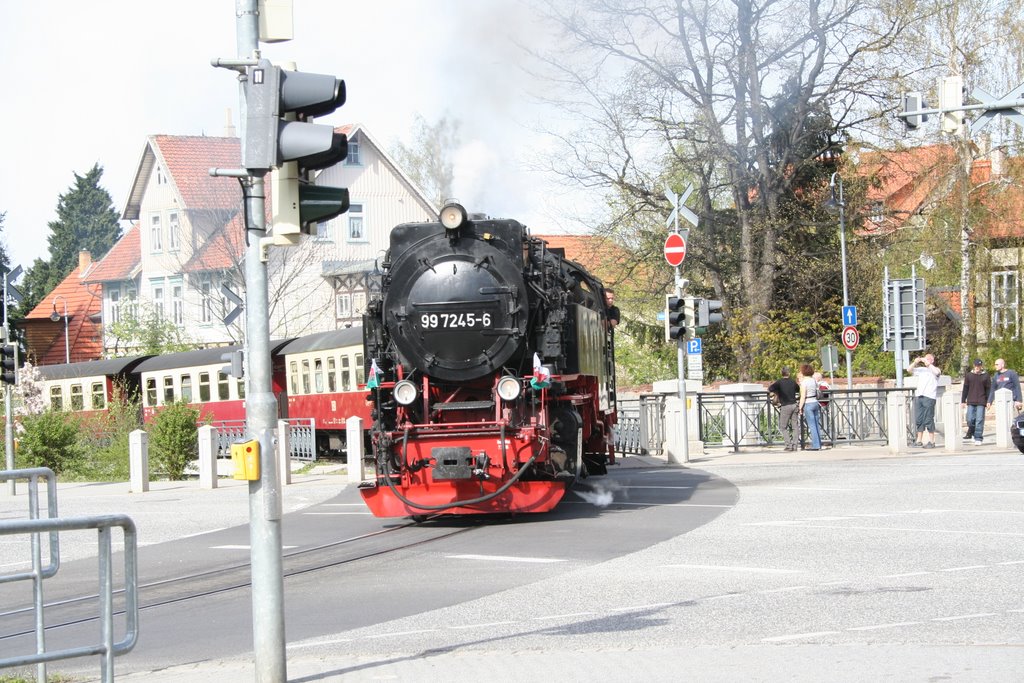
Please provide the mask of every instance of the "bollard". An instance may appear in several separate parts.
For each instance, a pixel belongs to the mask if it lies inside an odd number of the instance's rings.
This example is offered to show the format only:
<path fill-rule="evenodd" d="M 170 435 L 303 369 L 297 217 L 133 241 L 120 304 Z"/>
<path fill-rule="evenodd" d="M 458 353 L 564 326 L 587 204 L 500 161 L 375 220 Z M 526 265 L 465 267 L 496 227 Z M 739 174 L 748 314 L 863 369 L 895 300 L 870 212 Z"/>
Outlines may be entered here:
<path fill-rule="evenodd" d="M 944 438 L 944 450 L 949 453 L 954 453 L 962 451 L 963 447 L 961 439 L 959 438 L 964 418 L 962 413 L 962 409 L 957 392 L 951 391 L 946 391 L 942 394 L 941 401 L 942 418 Z"/>
<path fill-rule="evenodd" d="M 889 453 L 896 455 L 906 453 L 908 449 L 907 442 L 907 435 L 906 411 L 907 397 L 903 392 L 892 392 L 887 394 L 887 416 Z"/>
<path fill-rule="evenodd" d="M 143 430 L 136 430 L 131 432 L 129 436 L 130 456 L 130 490 L 135 493 L 149 491 L 148 443 L 148 434 Z"/>
<path fill-rule="evenodd" d="M 995 419 L 996 443 L 997 447 L 1004 448 L 1013 446 L 1011 439 L 1010 430 L 1013 423 L 1014 407 L 1011 389 L 1000 389 L 995 392 L 993 408 L 995 412 Z"/>
<path fill-rule="evenodd" d="M 199 487 L 205 489 L 217 489 L 218 481 L 217 457 L 218 453 L 218 430 L 209 424 L 198 428 L 199 478 Z"/>
<path fill-rule="evenodd" d="M 290 462 L 290 440 L 291 434 L 287 420 L 277 420 L 277 441 L 279 472 L 280 481 L 282 485 L 287 485 L 292 483 L 292 476 Z"/>
<path fill-rule="evenodd" d="M 346 456 L 349 483 L 358 483 L 364 480 L 364 442 L 362 424 L 363 420 L 355 415 L 346 420 Z"/>

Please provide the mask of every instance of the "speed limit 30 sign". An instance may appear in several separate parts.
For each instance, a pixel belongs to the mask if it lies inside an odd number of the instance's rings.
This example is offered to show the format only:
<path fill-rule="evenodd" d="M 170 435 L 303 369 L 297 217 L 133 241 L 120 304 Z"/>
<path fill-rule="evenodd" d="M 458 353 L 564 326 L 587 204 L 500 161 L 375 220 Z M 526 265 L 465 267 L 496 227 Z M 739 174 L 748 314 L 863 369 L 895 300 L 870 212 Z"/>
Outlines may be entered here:
<path fill-rule="evenodd" d="M 847 326 L 843 329 L 842 336 L 842 342 L 845 348 L 850 351 L 855 350 L 859 343 L 859 333 L 856 327 L 852 326 Z"/>

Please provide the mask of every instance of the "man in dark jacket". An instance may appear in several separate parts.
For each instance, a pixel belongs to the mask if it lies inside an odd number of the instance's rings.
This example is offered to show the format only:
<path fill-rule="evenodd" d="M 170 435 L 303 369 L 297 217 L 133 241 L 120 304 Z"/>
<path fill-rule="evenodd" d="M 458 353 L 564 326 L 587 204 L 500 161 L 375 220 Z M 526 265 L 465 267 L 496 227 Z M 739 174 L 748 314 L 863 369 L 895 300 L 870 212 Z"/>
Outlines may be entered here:
<path fill-rule="evenodd" d="M 767 391 L 776 393 L 779 397 L 779 428 L 783 435 L 786 451 L 797 451 L 797 442 L 799 435 L 799 415 L 797 409 L 797 399 L 799 388 L 795 381 L 790 378 L 790 371 L 789 367 L 783 367 L 781 371 L 782 378 L 770 384 Z"/>
<path fill-rule="evenodd" d="M 1022 406 L 1022 399 L 1020 382 L 1018 374 L 1013 370 L 1006 368 L 1005 360 L 1000 358 L 995 361 L 995 366 L 996 372 L 992 379 L 991 386 L 988 398 L 988 405 L 990 408 L 994 400 L 995 392 L 1001 389 L 1009 389 L 1012 394 L 1012 400 L 1017 411 L 1020 411 Z"/>
<path fill-rule="evenodd" d="M 961 405 L 966 408 L 966 416 L 967 430 L 963 438 L 967 440 L 973 439 L 975 445 L 982 445 L 986 406 L 991 384 L 990 378 L 984 369 L 981 359 L 976 359 L 970 372 L 965 373 L 961 397 Z"/>

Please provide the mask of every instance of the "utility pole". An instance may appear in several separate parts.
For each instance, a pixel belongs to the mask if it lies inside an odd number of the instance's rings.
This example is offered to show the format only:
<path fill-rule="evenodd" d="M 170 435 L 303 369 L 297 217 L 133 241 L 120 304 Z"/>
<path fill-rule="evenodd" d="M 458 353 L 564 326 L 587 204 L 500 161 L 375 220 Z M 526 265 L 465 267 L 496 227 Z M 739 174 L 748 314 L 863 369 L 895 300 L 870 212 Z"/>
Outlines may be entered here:
<path fill-rule="evenodd" d="M 4 386 L 5 420 L 5 466 L 7 470 L 15 469 L 14 454 L 13 417 L 13 385 L 5 380 Z M 5 273 L 3 277 L 3 308 L 2 343 L 6 345 L 12 342 L 9 320 L 9 300 L 13 296 L 20 300 L 20 295 L 12 284 L 22 274 L 22 269 L 20 265 Z M 16 493 L 16 482 L 11 478 L 8 482 L 8 493 L 13 497 Z M 13 370 L 16 379 L 17 368 Z"/>

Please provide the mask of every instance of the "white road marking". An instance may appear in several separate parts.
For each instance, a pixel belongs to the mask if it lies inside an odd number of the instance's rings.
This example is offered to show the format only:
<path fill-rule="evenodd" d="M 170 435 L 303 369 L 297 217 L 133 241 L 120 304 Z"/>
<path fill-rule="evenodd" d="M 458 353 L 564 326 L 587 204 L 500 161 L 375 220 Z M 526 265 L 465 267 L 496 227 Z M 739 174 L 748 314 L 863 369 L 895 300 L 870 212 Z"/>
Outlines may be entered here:
<path fill-rule="evenodd" d="M 391 637 L 411 635 L 436 632 L 439 629 L 423 629 L 419 630 L 413 630 L 401 632 L 394 632 L 382 634 L 363 636 L 364 639 L 374 639 Z"/>
<path fill-rule="evenodd" d="M 704 598 L 700 598 L 700 600 L 712 600 L 728 598 L 735 597 L 739 597 L 748 595 L 748 593 L 740 592 L 731 593 L 709 596 Z"/>
<path fill-rule="evenodd" d="M 772 589 L 768 589 L 760 591 L 759 592 L 763 594 L 767 594 L 787 592 L 806 589 L 809 586 L 801 585 L 796 586 L 792 586 Z"/>
<path fill-rule="evenodd" d="M 589 612 L 582 612 L 561 614 L 544 616 L 534 617 L 531 619 L 536 621 L 541 620 L 551 620 L 575 617 L 580 616 L 589 616 L 594 615 L 597 613 L 587 611 Z"/>
<path fill-rule="evenodd" d="M 792 574 L 803 573 L 802 570 L 768 568 L 738 566 L 700 565 L 694 564 L 669 564 L 660 566 L 664 568 L 693 569 L 706 569 L 720 571 L 730 571 L 760 573 L 787 574 Z"/>
<path fill-rule="evenodd" d="M 1024 494 L 1024 491 L 998 490 L 936 490 L 929 493 L 952 494 L 1003 494 L 1020 495 Z"/>
<path fill-rule="evenodd" d="M 934 533 L 980 535 L 1019 537 L 1024 537 L 1024 533 L 1014 532 L 980 531 L 957 529 L 939 529 L 917 528 L 887 527 L 852 526 L 803 524 L 793 521 L 776 521 L 772 522 L 749 523 L 744 526 L 790 526 L 799 524 L 799 528 L 813 528 L 886 532 Z"/>
<path fill-rule="evenodd" d="M 867 626 L 853 627 L 846 629 L 848 631 L 864 631 L 885 629 L 906 626 L 919 625 L 923 623 L 919 621 L 911 621 L 907 622 L 900 622 L 884 624 L 880 624 Z"/>
<path fill-rule="evenodd" d="M 979 569 L 988 568 L 990 565 L 974 565 L 972 566 L 968 566 L 954 567 L 941 569 L 938 571 L 947 572 L 951 572 L 967 570 Z"/>
<path fill-rule="evenodd" d="M 286 649 L 292 650 L 297 649 L 331 645 L 352 642 L 352 639 L 334 639 L 330 640 L 302 643 L 287 644 Z"/>
<path fill-rule="evenodd" d="M 178 537 L 178 540 L 183 539 L 190 538 L 198 536 L 205 534 L 212 533 L 224 530 L 230 527 L 221 527 L 219 528 L 213 529 L 205 531 L 202 531 L 187 535 Z"/>
<path fill-rule="evenodd" d="M 615 486 L 616 490 L 625 489 L 659 489 L 682 490 L 691 490 L 697 488 L 694 486 L 664 486 L 660 485 L 656 486 L 634 485 Z"/>
<path fill-rule="evenodd" d="M 895 578 L 900 578 L 920 576 L 928 575 L 934 573 L 930 571 L 917 571 L 913 572 L 900 573 L 896 574 L 884 575 L 880 578 L 888 579 Z"/>
<path fill-rule="evenodd" d="M 696 507 L 719 508 L 733 508 L 735 505 L 711 504 L 679 503 L 669 503 L 653 502 L 645 503 L 633 502 L 615 501 L 615 505 L 647 506 L 666 507 Z"/>
<path fill-rule="evenodd" d="M 1007 561 L 995 563 L 998 565 L 1011 565 L 1024 564 L 1024 560 L 1017 560 L 1013 561 Z"/>
<path fill-rule="evenodd" d="M 366 505 L 363 503 L 324 503 L 319 506 L 324 507 L 363 507 Z"/>
<path fill-rule="evenodd" d="M 839 631 L 823 631 L 819 632 L 814 632 L 795 634 L 765 638 L 763 638 L 761 642 L 780 642 L 810 638 L 828 635 L 834 635 L 839 633 Z"/>
<path fill-rule="evenodd" d="M 519 557 L 521 556 L 501 556 L 468 554 L 461 554 L 459 555 L 447 555 L 446 559 L 459 559 L 489 561 L 506 562 L 539 563 L 552 563 L 565 562 L 565 559 L 553 558 Z"/>
<path fill-rule="evenodd" d="M 500 621 L 496 622 L 484 623 L 461 625 L 451 626 L 452 629 L 477 629 L 490 627 L 494 626 L 515 624 L 515 621 Z"/>
<path fill-rule="evenodd" d="M 818 487 L 775 486 L 752 486 L 750 487 L 742 487 L 747 490 L 754 489 L 780 490 L 803 491 L 840 492 L 849 492 L 866 490 L 863 488 L 840 488 Z"/>
<path fill-rule="evenodd" d="M 624 612 L 641 610 L 652 609 L 657 609 L 665 607 L 669 607 L 673 605 L 673 603 L 653 603 L 653 604 L 629 606 L 627 607 L 620 607 L 610 608 L 610 612 Z"/>
<path fill-rule="evenodd" d="M 931 621 L 941 622 L 967 619 L 980 618 L 992 616 L 996 616 L 997 613 L 977 613 L 975 614 L 961 615 L 946 617 L 933 618 Z"/>
<path fill-rule="evenodd" d="M 230 550 L 251 550 L 251 545 L 222 545 L 220 546 L 213 546 L 209 549 Z M 293 549 L 299 547 L 294 545 L 284 545 L 281 549 Z"/>

